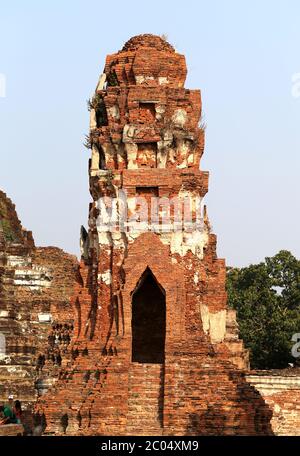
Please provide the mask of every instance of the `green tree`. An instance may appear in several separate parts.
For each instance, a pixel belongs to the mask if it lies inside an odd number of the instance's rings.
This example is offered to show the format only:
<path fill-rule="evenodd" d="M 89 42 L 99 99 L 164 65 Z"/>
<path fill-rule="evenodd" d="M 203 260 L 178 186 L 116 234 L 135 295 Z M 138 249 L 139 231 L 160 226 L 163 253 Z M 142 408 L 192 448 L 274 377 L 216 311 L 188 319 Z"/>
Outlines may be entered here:
<path fill-rule="evenodd" d="M 244 268 L 228 268 L 227 277 L 227 288 L 229 305 L 236 310 L 241 336 L 246 346 L 250 351 L 250 361 L 252 368 L 262 369 L 283 368 L 296 361 L 291 355 L 292 339 L 293 334 L 300 333 L 300 262 L 290 252 L 282 250 L 275 256 L 265 258 L 264 262 Z"/>

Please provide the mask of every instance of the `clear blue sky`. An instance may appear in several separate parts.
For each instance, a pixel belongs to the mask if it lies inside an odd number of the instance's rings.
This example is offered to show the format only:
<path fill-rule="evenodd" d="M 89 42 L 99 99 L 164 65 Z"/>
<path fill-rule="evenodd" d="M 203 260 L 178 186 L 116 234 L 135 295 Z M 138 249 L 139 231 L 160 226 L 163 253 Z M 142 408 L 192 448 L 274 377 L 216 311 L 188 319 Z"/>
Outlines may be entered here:
<path fill-rule="evenodd" d="M 291 0 L 282 1 L 186 0 L 182 2 L 155 0 L 144 2 L 134 0 L 107 2 L 88 0 L 17 1 L 1 2 L 0 25 L 0 72 L 6 76 L 6 98 L 0 98 L 0 188 L 6 191 L 16 204 L 23 226 L 32 229 L 37 245 L 56 245 L 78 255 L 79 231 L 81 224 L 87 225 L 89 196 L 87 174 L 89 152 L 83 146 L 84 136 L 88 131 L 88 112 L 85 103 L 94 90 L 98 76 L 103 69 L 106 54 L 115 52 L 132 36 L 142 33 L 166 34 L 178 51 L 186 55 L 189 71 L 187 88 L 201 88 L 207 125 L 205 154 L 201 168 L 210 171 L 210 187 L 207 199 L 208 211 L 214 231 L 218 236 L 218 254 L 227 259 L 227 264 L 240 266 L 259 261 L 281 249 L 289 249 L 300 258 L 299 174 L 300 170 L 300 98 L 292 97 L 292 75 L 300 72 L 300 2 Z"/>

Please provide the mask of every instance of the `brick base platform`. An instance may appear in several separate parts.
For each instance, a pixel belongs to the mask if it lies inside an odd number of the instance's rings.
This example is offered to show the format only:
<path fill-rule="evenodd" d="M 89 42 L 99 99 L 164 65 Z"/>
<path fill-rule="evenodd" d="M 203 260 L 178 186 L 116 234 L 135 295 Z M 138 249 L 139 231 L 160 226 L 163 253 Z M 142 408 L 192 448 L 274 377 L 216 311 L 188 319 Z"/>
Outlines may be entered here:
<path fill-rule="evenodd" d="M 19 424 L 7 424 L 5 425 L 0 425 L 0 437 L 3 436 L 21 436 L 24 434 L 24 430 L 23 425 Z"/>

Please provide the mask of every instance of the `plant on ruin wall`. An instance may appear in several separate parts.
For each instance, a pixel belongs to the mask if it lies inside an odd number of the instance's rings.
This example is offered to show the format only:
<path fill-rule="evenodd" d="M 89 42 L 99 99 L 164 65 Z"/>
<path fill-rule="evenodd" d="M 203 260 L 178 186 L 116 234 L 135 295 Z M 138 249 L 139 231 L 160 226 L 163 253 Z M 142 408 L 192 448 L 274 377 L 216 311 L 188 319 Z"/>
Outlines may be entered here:
<path fill-rule="evenodd" d="M 5 203 L 6 202 L 0 201 L 0 226 L 3 232 L 5 240 L 9 242 L 13 242 L 17 239 L 16 238 L 15 234 L 12 228 L 8 218 L 7 207 Z"/>
<path fill-rule="evenodd" d="M 4 219 L 0 220 L 0 225 L 4 235 L 5 240 L 9 242 L 13 242 L 16 241 L 16 237 L 14 232 L 12 228 L 11 227 L 10 222 L 7 220 Z"/>
<path fill-rule="evenodd" d="M 97 124 L 98 127 L 104 126 L 108 124 L 108 121 L 106 107 L 103 98 L 100 94 L 95 94 L 94 97 L 87 102 L 88 106 L 88 110 L 94 109 L 96 114 Z"/>
<path fill-rule="evenodd" d="M 296 359 L 291 356 L 292 340 L 293 334 L 300 333 L 300 261 L 287 251 L 281 251 L 276 255 L 267 259 L 263 262 L 243 268 L 228 268 L 227 275 L 227 288 L 229 305 L 237 310 L 237 316 L 240 332 L 240 336 L 244 341 L 245 345 L 250 351 L 250 359 L 251 367 L 259 369 L 282 368 L 288 367 L 288 363 L 295 363 Z"/>
<path fill-rule="evenodd" d="M 108 86 L 114 87 L 119 85 L 118 79 L 115 71 L 113 69 L 107 76 L 107 82 Z"/>

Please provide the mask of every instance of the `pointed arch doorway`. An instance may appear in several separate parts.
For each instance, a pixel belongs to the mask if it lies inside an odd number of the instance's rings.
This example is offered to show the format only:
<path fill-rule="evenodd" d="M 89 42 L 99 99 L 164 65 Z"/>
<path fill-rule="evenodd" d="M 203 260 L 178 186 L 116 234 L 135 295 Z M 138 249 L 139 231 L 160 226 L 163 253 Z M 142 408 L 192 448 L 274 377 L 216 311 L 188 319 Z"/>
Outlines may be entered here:
<path fill-rule="evenodd" d="M 166 320 L 166 295 L 164 290 L 157 281 L 149 267 L 147 267 L 140 279 L 132 295 L 132 362 L 147 363 L 163 363 L 165 356 Z"/>

